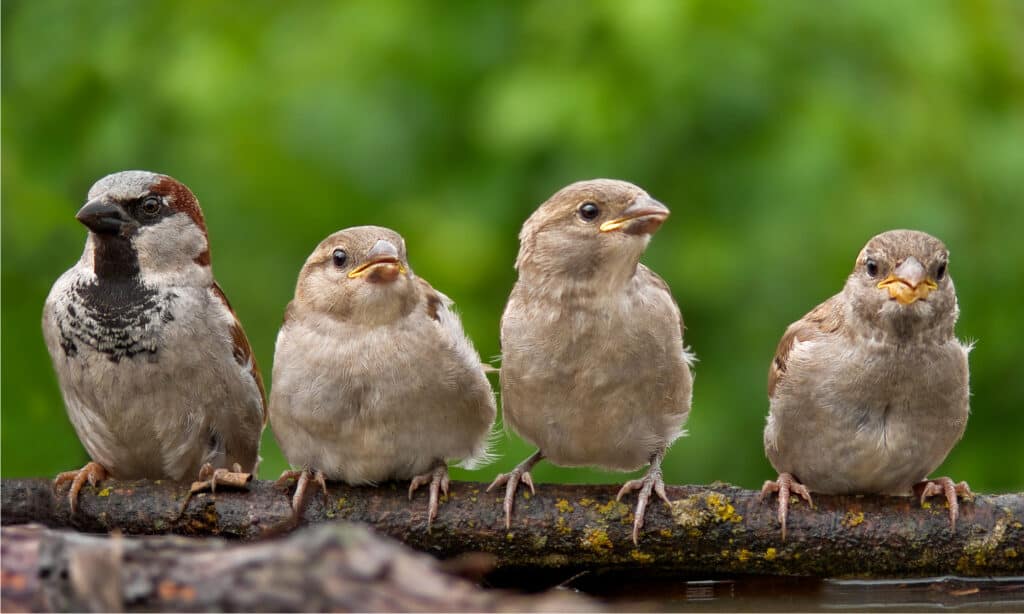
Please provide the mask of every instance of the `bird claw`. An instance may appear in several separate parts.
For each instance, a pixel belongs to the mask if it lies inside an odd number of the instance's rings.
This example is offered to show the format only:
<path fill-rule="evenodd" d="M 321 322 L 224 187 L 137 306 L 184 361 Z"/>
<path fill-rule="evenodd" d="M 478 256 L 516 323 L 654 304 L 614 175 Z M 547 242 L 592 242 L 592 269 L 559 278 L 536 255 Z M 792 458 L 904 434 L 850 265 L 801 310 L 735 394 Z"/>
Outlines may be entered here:
<path fill-rule="evenodd" d="M 490 492 L 494 487 L 503 485 L 514 479 L 527 485 L 531 489 L 531 494 L 535 495 L 536 493 L 531 473 L 528 471 L 519 472 L 518 476 L 513 477 L 517 472 L 514 470 L 510 472 L 498 475 L 492 483 L 487 487 L 486 492 Z"/>
<path fill-rule="evenodd" d="M 443 493 L 446 497 L 449 493 L 450 479 L 448 473 L 447 466 L 442 462 L 424 474 L 413 477 L 411 481 L 408 493 L 409 500 L 412 500 L 414 492 L 421 486 L 429 484 L 428 516 L 427 523 L 427 530 L 430 531 L 438 512 L 440 494 Z"/>
<path fill-rule="evenodd" d="M 532 495 L 536 494 L 530 470 L 537 462 L 543 458 L 543 454 L 539 450 L 507 473 L 499 474 L 487 488 L 486 493 L 499 486 L 506 485 L 506 491 L 503 504 L 503 509 L 505 513 L 505 530 L 511 529 L 511 519 L 515 494 L 520 482 L 526 484 L 530 489 Z"/>
<path fill-rule="evenodd" d="M 621 487 L 616 496 L 616 501 L 620 501 L 623 496 L 628 493 L 638 489 L 643 486 L 643 481 L 638 479 L 635 479 L 628 481 Z"/>
<path fill-rule="evenodd" d="M 213 468 L 212 464 L 206 462 L 200 469 L 197 481 L 193 482 L 179 510 L 177 519 L 183 515 L 194 494 L 208 490 L 215 495 L 217 484 L 239 488 L 244 488 L 253 478 L 253 474 L 243 472 L 240 463 L 234 463 L 230 470 L 226 468 Z"/>
<path fill-rule="evenodd" d="M 660 465 L 660 458 L 656 464 L 653 463 L 645 476 L 641 479 L 630 480 L 621 487 L 616 497 L 617 502 L 625 495 L 635 490 L 639 490 L 637 507 L 634 516 L 634 523 L 632 533 L 633 545 L 638 545 L 640 531 L 644 525 L 646 510 L 652 491 L 667 505 L 670 505 L 665 488 Z"/>
<path fill-rule="evenodd" d="M 777 517 L 780 523 L 782 540 L 785 541 L 787 533 L 787 526 L 789 498 L 791 492 L 802 498 L 813 508 L 813 502 L 809 490 L 789 473 L 780 473 L 776 481 L 766 480 L 759 495 L 759 501 L 763 501 L 772 493 L 778 493 L 778 508 Z"/>
<path fill-rule="evenodd" d="M 308 468 L 300 470 L 285 470 L 275 482 L 275 487 L 281 487 L 290 479 L 296 478 L 295 492 L 291 500 L 292 514 L 292 522 L 297 524 L 300 519 L 305 505 L 305 496 L 310 478 L 319 486 L 326 504 L 330 504 L 330 498 L 326 483 L 326 478 L 322 471 Z"/>
<path fill-rule="evenodd" d="M 226 486 L 242 486 L 252 480 L 252 474 L 243 472 L 240 464 L 234 463 L 231 469 L 223 468 L 214 469 L 210 463 L 205 463 L 200 469 L 197 481 L 193 482 L 190 488 L 190 493 L 193 494 L 209 489 L 211 493 L 215 493 L 218 484 L 222 484 Z"/>
<path fill-rule="evenodd" d="M 506 485 L 506 491 L 503 504 L 503 509 L 505 513 L 505 528 L 510 530 L 514 498 L 520 482 L 524 483 L 531 489 L 531 494 L 535 494 L 535 490 L 530 472 L 518 467 L 512 471 L 504 474 L 499 474 L 486 490 L 488 493 L 497 486 Z"/>
<path fill-rule="evenodd" d="M 101 481 L 107 478 L 108 474 L 105 468 L 98 463 L 91 461 L 78 470 L 63 472 L 56 476 L 53 483 L 53 487 L 56 491 L 64 483 L 70 481 L 72 482 L 68 495 L 71 513 L 76 513 L 79 493 L 86 481 L 94 487 Z"/>
<path fill-rule="evenodd" d="M 297 480 L 303 472 L 302 470 L 285 470 L 274 483 L 274 488 L 283 488 L 287 489 L 287 482 L 290 480 Z"/>
<path fill-rule="evenodd" d="M 952 479 L 946 476 L 925 481 L 915 485 L 915 489 L 921 488 L 920 502 L 923 507 L 928 497 L 939 495 L 944 495 L 948 504 L 951 530 L 954 534 L 956 531 L 956 523 L 959 513 L 959 504 L 957 499 L 958 495 L 972 501 L 974 496 L 966 482 L 954 483 Z"/>
<path fill-rule="evenodd" d="M 521 482 L 527 485 L 530 489 L 531 495 L 535 495 L 536 493 L 531 473 L 528 471 L 524 471 L 520 477 Z"/>

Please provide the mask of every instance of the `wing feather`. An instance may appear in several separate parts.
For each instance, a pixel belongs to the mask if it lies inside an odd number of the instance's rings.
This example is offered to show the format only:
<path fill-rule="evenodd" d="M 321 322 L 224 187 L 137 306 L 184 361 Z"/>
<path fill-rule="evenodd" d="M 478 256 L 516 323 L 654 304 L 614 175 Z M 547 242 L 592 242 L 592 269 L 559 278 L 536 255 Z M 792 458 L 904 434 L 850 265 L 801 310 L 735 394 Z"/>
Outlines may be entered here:
<path fill-rule="evenodd" d="M 246 335 L 226 295 L 215 281 L 211 288 L 215 296 L 220 300 L 230 313 L 233 319 L 230 333 L 233 345 L 232 352 L 236 361 L 242 368 L 247 370 L 254 381 L 259 391 L 263 425 L 265 428 L 269 414 L 266 407 L 266 397 L 264 383 L 257 362 Z"/>
<path fill-rule="evenodd" d="M 790 356 L 795 343 L 806 341 L 823 334 L 833 334 L 839 330 L 843 323 L 843 313 L 838 294 L 822 303 L 802 318 L 788 327 L 779 343 L 769 370 L 768 385 L 768 393 L 770 398 L 774 396 L 775 391 L 787 372 Z"/>

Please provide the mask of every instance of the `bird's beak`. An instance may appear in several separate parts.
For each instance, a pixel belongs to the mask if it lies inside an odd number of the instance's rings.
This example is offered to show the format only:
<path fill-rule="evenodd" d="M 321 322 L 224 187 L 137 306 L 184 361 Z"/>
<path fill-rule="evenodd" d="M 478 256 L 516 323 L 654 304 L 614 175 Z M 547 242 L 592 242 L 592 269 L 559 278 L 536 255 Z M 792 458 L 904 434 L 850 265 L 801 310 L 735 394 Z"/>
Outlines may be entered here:
<path fill-rule="evenodd" d="M 882 281 L 878 283 L 877 288 L 888 290 L 890 298 L 896 300 L 902 305 L 910 305 L 918 300 L 925 299 L 929 293 L 937 288 L 937 284 L 927 273 L 923 265 L 915 257 L 909 257 Z"/>
<path fill-rule="evenodd" d="M 602 233 L 620 230 L 626 234 L 635 235 L 652 234 L 656 231 L 669 215 L 669 209 L 664 205 L 646 195 L 637 198 L 618 218 L 602 223 L 599 229 Z"/>
<path fill-rule="evenodd" d="M 399 257 L 398 249 L 390 242 L 379 239 L 367 254 L 365 262 L 348 273 L 348 278 L 366 277 L 367 281 L 375 283 L 380 282 L 391 282 L 397 279 L 400 274 L 406 274 L 406 269 Z"/>
<path fill-rule="evenodd" d="M 76 215 L 76 219 L 96 234 L 116 235 L 120 234 L 124 226 L 131 221 L 120 206 L 104 200 L 93 200 L 83 206 Z"/>

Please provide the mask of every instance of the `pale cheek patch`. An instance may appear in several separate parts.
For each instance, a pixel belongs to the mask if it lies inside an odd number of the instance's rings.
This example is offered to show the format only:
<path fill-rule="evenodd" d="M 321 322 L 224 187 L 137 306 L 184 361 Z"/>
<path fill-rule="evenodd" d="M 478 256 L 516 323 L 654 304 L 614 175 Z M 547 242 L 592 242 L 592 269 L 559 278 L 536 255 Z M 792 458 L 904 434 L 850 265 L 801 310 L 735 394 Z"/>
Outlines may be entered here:
<path fill-rule="evenodd" d="M 143 277 L 149 279 L 170 277 L 175 278 L 185 275 L 194 275 L 198 273 L 195 258 L 208 249 L 208 243 L 204 232 L 194 224 L 187 215 L 180 213 L 169 217 L 154 225 L 141 227 L 133 240 L 133 244 L 138 254 L 140 269 Z"/>
<path fill-rule="evenodd" d="M 206 233 L 200 228 L 185 214 L 178 213 L 152 226 L 142 226 L 131 242 L 138 255 L 139 272 L 145 284 L 168 284 L 168 286 L 206 286 L 214 280 L 210 267 L 198 264 L 197 257 L 208 250 Z"/>

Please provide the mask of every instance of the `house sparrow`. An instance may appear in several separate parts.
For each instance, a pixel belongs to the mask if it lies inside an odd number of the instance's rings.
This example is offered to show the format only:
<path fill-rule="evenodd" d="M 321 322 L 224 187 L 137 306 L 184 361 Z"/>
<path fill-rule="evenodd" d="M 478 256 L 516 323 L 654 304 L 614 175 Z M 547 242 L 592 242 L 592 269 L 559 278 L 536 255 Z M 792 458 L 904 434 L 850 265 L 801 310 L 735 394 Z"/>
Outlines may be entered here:
<path fill-rule="evenodd" d="M 188 188 L 169 176 L 143 171 L 127 171 L 108 175 L 94 184 L 76 218 L 90 230 L 81 259 L 55 282 L 44 305 L 42 327 L 70 419 L 92 460 L 80 470 L 59 474 L 54 487 L 70 481 L 69 501 L 74 512 L 79 491 L 87 480 L 93 485 L 109 476 L 120 479 L 150 478 L 180 481 L 199 474 L 214 488 L 218 477 L 236 464 L 251 472 L 258 461 L 259 438 L 266 418 L 262 380 L 248 341 L 222 290 L 214 280 L 204 219 L 197 200 Z"/>
<path fill-rule="evenodd" d="M 554 194 L 524 223 L 516 266 L 519 275 L 501 321 L 502 364 L 500 374 L 504 423 L 540 449 L 512 471 L 498 476 L 488 489 L 505 484 L 506 527 L 510 527 L 514 496 L 520 481 L 534 490 L 530 470 L 543 457 L 561 466 L 592 466 L 627 472 L 650 463 L 646 477 L 625 483 L 617 497 L 639 489 L 633 534 L 636 543 L 652 490 L 667 503 L 660 465 L 668 446 L 680 435 L 691 405 L 691 355 L 683 348 L 683 319 L 666 283 L 639 261 L 651 237 L 669 215 L 669 210 L 635 185 L 621 181 L 601 179 L 571 184 Z"/>
<path fill-rule="evenodd" d="M 437 514 L 439 492 L 448 493 L 448 460 L 463 459 L 463 466 L 473 467 L 487 458 L 488 437 L 496 414 L 494 396 L 477 354 L 452 309 L 452 301 L 411 272 L 403 238 L 391 229 L 364 225 L 335 232 L 320 243 L 306 261 L 298 277 L 294 300 L 289 304 L 276 344 L 270 410 L 274 434 L 288 461 L 300 471 L 286 471 L 281 480 L 298 477 L 293 503 L 294 516 L 299 517 L 308 480 L 314 479 L 326 493 L 325 479 L 363 485 L 393 479 L 411 479 L 409 498 L 418 487 L 429 483 L 428 530 Z"/>
<path fill-rule="evenodd" d="M 788 327 L 778 347 L 769 375 L 770 410 L 764 435 L 766 455 L 780 475 L 777 481 L 766 481 L 761 498 L 778 491 L 778 515 L 784 539 L 790 490 L 811 503 L 811 493 L 905 495 L 920 488 L 922 504 L 929 495 L 944 494 L 948 502 L 951 526 L 954 531 L 958 512 L 957 495 L 972 496 L 966 483 L 954 484 L 947 476 L 928 481 L 926 476 L 941 464 L 965 430 L 969 407 L 967 346 L 953 335 L 959 312 L 953 282 L 948 273 L 948 251 L 941 241 L 923 232 L 895 229 L 872 238 L 860 253 L 843 290 Z"/>

